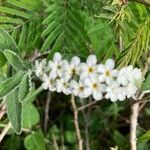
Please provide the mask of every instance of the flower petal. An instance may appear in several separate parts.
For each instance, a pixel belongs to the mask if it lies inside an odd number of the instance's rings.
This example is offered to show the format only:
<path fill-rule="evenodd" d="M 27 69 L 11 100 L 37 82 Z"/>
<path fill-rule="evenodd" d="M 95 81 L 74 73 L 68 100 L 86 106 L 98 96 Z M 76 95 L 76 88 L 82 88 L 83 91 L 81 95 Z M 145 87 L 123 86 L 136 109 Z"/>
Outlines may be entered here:
<path fill-rule="evenodd" d="M 78 66 L 80 63 L 80 58 L 76 56 L 71 59 L 71 64 L 74 66 Z"/>
<path fill-rule="evenodd" d="M 56 52 L 53 57 L 53 61 L 56 62 L 60 62 L 62 59 L 62 57 L 60 53 Z"/>
<path fill-rule="evenodd" d="M 98 65 L 97 64 L 97 69 L 99 73 L 104 73 L 105 71 L 105 66 L 102 64 Z"/>
<path fill-rule="evenodd" d="M 105 63 L 106 68 L 112 70 L 114 69 L 115 65 L 115 63 L 113 59 L 107 59 Z"/>
<path fill-rule="evenodd" d="M 102 93 L 100 92 L 96 92 L 96 90 L 93 94 L 93 98 L 98 101 L 99 100 L 103 99 L 102 98 Z"/>
<path fill-rule="evenodd" d="M 57 71 L 55 70 L 51 70 L 50 75 L 51 78 L 54 79 L 57 77 Z"/>
<path fill-rule="evenodd" d="M 90 65 L 91 66 L 96 64 L 97 63 L 97 59 L 95 55 L 90 55 L 89 57 L 88 55 L 87 61 L 86 61 L 88 65 Z"/>

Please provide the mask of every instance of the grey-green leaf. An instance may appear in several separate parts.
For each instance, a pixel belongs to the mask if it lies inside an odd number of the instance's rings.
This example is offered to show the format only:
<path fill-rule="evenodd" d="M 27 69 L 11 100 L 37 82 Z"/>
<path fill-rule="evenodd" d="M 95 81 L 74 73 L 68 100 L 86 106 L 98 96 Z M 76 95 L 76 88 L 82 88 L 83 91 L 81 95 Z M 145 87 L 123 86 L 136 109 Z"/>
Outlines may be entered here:
<path fill-rule="evenodd" d="M 22 124 L 22 105 L 18 100 L 18 88 L 15 88 L 6 98 L 6 108 L 9 120 L 11 123 L 15 132 L 18 134 L 22 133 L 21 132 Z"/>
<path fill-rule="evenodd" d="M 28 94 L 23 102 L 24 103 L 30 102 L 34 101 L 36 96 L 41 92 L 44 90 L 40 87 L 39 88 L 35 90 L 36 89 L 32 89 Z"/>
<path fill-rule="evenodd" d="M 29 91 L 30 86 L 29 83 L 29 79 L 28 74 L 25 74 L 22 78 L 20 83 L 19 86 L 19 94 L 18 98 L 20 102 L 24 102 L 23 101 L 26 97 Z"/>
<path fill-rule="evenodd" d="M 25 69 L 25 66 L 23 62 L 17 53 L 14 52 L 10 50 L 5 49 L 7 50 L 3 50 L 5 51 L 3 52 L 5 56 L 9 62 L 13 67 L 14 69 L 19 70 Z"/>
<path fill-rule="evenodd" d="M 0 99 L 9 94 L 13 89 L 17 87 L 21 79 L 21 78 L 24 74 L 24 73 L 20 71 L 21 72 L 19 72 L 12 77 L 9 78 L 1 82 L 0 83 Z"/>
<path fill-rule="evenodd" d="M 29 135 L 25 138 L 24 144 L 26 149 L 29 150 L 36 150 L 34 149 L 39 150 L 45 150 L 44 136 L 42 132 L 43 131 L 40 131 L 33 133 Z"/>
<path fill-rule="evenodd" d="M 14 52 L 19 53 L 19 49 L 14 41 L 7 31 L 6 31 L 2 28 L 0 28 L 0 51 L 4 51 L 6 49 L 12 49 Z"/>

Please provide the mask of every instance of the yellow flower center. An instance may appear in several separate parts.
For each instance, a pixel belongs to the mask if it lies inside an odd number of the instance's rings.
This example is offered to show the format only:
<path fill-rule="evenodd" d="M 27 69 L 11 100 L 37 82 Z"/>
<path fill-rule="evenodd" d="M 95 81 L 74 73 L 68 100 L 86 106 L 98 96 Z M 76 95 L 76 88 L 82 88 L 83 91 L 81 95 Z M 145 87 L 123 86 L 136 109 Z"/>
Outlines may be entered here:
<path fill-rule="evenodd" d="M 76 75 L 76 69 L 74 68 L 71 69 L 71 74 L 74 75 Z"/>
<path fill-rule="evenodd" d="M 89 73 L 93 73 L 94 69 L 93 67 L 89 67 L 88 70 Z"/>
<path fill-rule="evenodd" d="M 59 65 L 57 65 L 57 69 L 61 69 L 61 66 Z"/>
<path fill-rule="evenodd" d="M 83 86 L 80 86 L 79 89 L 81 92 L 85 89 L 84 88 Z"/>
<path fill-rule="evenodd" d="M 92 87 L 94 88 L 92 89 L 97 89 L 98 87 L 99 86 L 95 83 L 93 83 Z"/>
<path fill-rule="evenodd" d="M 105 74 L 108 78 L 109 77 L 111 76 L 111 72 L 108 70 L 106 70 Z"/>
<path fill-rule="evenodd" d="M 49 82 L 49 85 L 52 85 L 52 80 L 49 80 L 48 84 Z"/>

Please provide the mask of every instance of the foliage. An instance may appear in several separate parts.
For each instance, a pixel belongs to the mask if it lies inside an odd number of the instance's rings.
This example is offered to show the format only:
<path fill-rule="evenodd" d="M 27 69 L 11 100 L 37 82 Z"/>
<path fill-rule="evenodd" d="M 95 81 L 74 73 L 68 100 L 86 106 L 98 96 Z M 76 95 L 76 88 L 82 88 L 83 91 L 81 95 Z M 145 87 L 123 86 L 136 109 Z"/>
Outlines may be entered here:
<path fill-rule="evenodd" d="M 0 108 L 5 102 L 7 115 L 3 116 L 0 122 L 0 129 L 2 130 L 10 120 L 12 127 L 3 140 L 1 145 L 1 149 L 11 149 L 15 150 L 22 149 L 26 149 L 30 150 L 35 149 L 43 150 L 48 149 L 56 149 L 56 146 L 64 150 L 77 149 L 76 133 L 74 127 L 72 110 L 70 102 L 70 97 L 54 93 L 50 94 L 50 104 L 46 104 L 49 97 L 49 93 L 41 89 L 39 80 L 35 77 L 33 65 L 36 60 L 44 58 L 48 60 L 53 56 L 54 52 L 60 52 L 65 58 L 69 59 L 75 55 L 80 56 L 84 61 L 90 53 L 96 54 L 100 62 L 102 62 L 109 58 L 116 60 L 118 68 L 129 65 L 137 66 L 143 70 L 146 62 L 149 68 L 150 46 L 150 8 L 137 2 L 129 1 L 125 3 L 120 3 L 123 1 L 115 0 L 102 1 L 94 0 L 5 0 L 1 0 L 0 3 L 0 97 L 1 103 Z M 129 150 L 129 115 L 130 101 L 113 103 L 104 100 L 80 112 L 79 113 L 79 123 L 84 141 L 88 137 L 91 150 L 106 149 L 117 146 L 121 150 Z M 139 125 L 137 137 L 139 137 L 138 146 L 138 150 L 148 150 L 150 146 L 148 142 L 149 138 L 149 120 L 150 111 L 149 102 L 145 107 L 141 107 L 139 119 Z M 145 91 L 150 89 L 150 73 L 148 71 L 140 91 Z M 82 101 L 77 98 L 76 101 L 78 107 L 90 102 L 90 99 Z M 144 100 L 149 99 L 149 94 L 145 94 Z M 48 105 L 50 109 L 46 112 Z M 86 149 L 86 143 L 83 148 Z M 48 119 L 46 113 L 49 115 Z"/>

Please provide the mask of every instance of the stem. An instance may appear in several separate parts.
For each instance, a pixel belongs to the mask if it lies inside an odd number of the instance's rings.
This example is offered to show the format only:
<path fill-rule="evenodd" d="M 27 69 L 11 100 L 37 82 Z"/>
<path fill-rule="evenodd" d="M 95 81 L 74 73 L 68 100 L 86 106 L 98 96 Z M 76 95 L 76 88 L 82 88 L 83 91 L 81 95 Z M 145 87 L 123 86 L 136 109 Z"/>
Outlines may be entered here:
<path fill-rule="evenodd" d="M 136 135 L 136 131 L 138 120 L 139 105 L 139 103 L 133 103 L 132 107 L 131 108 L 132 112 L 131 117 L 131 123 L 130 132 L 130 136 L 131 150 L 137 150 L 137 142 Z"/>
<path fill-rule="evenodd" d="M 89 107 L 94 105 L 98 103 L 100 101 L 95 101 L 91 102 L 78 108 L 77 110 L 80 111 L 85 110 L 83 109 L 89 108 Z"/>
<path fill-rule="evenodd" d="M 55 150 L 59 150 L 59 149 L 55 135 L 52 133 L 53 145 L 54 143 Z"/>
<path fill-rule="evenodd" d="M 78 120 L 78 112 L 77 107 L 75 102 L 75 98 L 72 94 L 71 99 L 71 103 L 73 108 L 74 118 L 74 124 L 75 128 L 78 141 L 78 150 L 83 150 L 83 140 L 82 139 L 80 130 Z"/>
<path fill-rule="evenodd" d="M 150 91 L 145 91 L 140 94 L 138 91 L 136 97 L 136 102 L 134 103 L 133 104 L 131 108 L 131 119 L 130 132 L 130 136 L 131 150 L 137 150 L 137 145 L 136 132 L 138 121 L 139 108 L 140 109 L 139 107 L 140 103 L 139 99 L 140 100 L 145 96 L 143 95 L 147 93 Z M 143 70 L 143 77 L 145 76 L 147 72 L 149 67 L 149 63 L 150 58 L 149 57 L 147 62 L 149 62 L 147 63 L 145 63 L 145 66 Z"/>
<path fill-rule="evenodd" d="M 45 108 L 45 112 L 44 125 L 44 131 L 46 134 L 48 124 L 49 116 L 49 107 L 51 100 L 51 94 L 49 90 L 47 97 Z"/>
<path fill-rule="evenodd" d="M 0 144 L 1 142 L 7 133 L 11 126 L 11 123 L 9 122 L 6 127 L 5 127 L 0 135 Z"/>
<path fill-rule="evenodd" d="M 89 129 L 88 131 L 89 125 L 88 124 L 89 114 L 86 113 L 84 109 L 83 111 L 83 115 L 85 123 L 85 127 L 84 130 L 85 134 L 85 138 L 86 150 L 90 150 L 89 136 Z"/>

